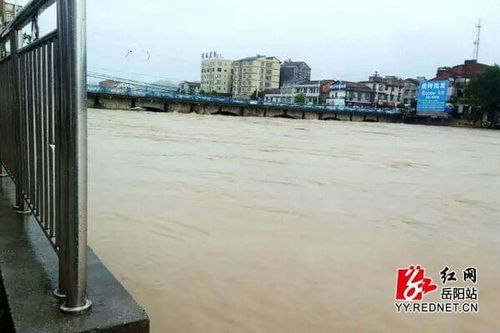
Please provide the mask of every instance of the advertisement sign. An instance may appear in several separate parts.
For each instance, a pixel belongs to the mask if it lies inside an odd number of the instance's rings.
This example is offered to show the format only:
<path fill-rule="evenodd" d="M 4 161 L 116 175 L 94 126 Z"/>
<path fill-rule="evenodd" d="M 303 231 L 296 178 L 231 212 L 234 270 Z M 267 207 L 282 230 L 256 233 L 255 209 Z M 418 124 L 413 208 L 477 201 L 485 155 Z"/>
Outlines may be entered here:
<path fill-rule="evenodd" d="M 321 86 L 321 94 L 327 95 L 329 92 L 331 87 L 334 83 L 334 81 L 325 81 L 327 82 L 323 82 Z"/>
<path fill-rule="evenodd" d="M 346 84 L 344 82 L 340 81 L 337 82 L 331 86 L 331 90 L 342 90 L 346 89 Z"/>
<path fill-rule="evenodd" d="M 445 112 L 446 108 L 446 104 L 448 95 L 448 91 L 449 81 L 423 81 L 420 85 L 419 89 L 417 109 L 418 112 Z"/>

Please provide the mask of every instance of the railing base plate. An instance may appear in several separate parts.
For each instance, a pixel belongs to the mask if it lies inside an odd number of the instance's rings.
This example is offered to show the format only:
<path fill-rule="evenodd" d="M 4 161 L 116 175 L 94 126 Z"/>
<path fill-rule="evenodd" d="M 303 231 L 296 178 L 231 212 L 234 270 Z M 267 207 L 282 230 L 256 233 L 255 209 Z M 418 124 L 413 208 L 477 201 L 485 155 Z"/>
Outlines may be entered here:
<path fill-rule="evenodd" d="M 66 306 L 66 303 L 62 304 L 60 307 L 61 312 L 69 314 L 78 314 L 87 310 L 91 307 L 92 303 L 88 298 L 83 306 L 75 307 L 70 307 Z"/>
<path fill-rule="evenodd" d="M 22 215 L 30 215 L 32 213 L 31 210 L 17 210 L 16 213 Z"/>
<path fill-rule="evenodd" d="M 66 295 L 63 293 L 59 291 L 61 290 L 57 289 L 54 289 L 52 293 L 54 297 L 59 298 L 57 299 L 62 299 L 66 298 Z"/>
<path fill-rule="evenodd" d="M 2 173 L 1 175 L 0 173 L 0 177 L 8 177 L 8 174 L 4 173 Z"/>

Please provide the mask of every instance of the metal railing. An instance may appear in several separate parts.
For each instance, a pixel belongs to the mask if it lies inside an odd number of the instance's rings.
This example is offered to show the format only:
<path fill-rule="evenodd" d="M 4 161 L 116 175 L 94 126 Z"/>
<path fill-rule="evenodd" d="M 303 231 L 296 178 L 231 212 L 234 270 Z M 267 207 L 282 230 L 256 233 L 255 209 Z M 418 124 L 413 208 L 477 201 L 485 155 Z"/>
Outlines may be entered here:
<path fill-rule="evenodd" d="M 65 313 L 78 313 L 90 307 L 91 303 L 86 297 L 87 233 L 87 152 L 85 16 L 85 0 L 32 0 L 0 34 L 0 163 L 16 184 L 16 207 L 19 214 L 32 213 L 57 253 L 59 261 L 59 285 L 54 295 L 66 298 L 60 308 Z M 41 37 L 38 22 L 39 15 L 51 6 L 56 6 L 57 29 Z"/>

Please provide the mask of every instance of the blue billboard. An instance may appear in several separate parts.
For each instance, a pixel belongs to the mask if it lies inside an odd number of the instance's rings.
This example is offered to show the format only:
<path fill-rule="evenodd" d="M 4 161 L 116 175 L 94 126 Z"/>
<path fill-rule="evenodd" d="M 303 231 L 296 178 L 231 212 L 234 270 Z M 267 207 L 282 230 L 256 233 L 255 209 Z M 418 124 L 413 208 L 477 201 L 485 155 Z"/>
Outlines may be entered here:
<path fill-rule="evenodd" d="M 420 83 L 418 98 L 417 109 L 418 112 L 445 112 L 448 94 L 449 81 L 424 81 Z"/>

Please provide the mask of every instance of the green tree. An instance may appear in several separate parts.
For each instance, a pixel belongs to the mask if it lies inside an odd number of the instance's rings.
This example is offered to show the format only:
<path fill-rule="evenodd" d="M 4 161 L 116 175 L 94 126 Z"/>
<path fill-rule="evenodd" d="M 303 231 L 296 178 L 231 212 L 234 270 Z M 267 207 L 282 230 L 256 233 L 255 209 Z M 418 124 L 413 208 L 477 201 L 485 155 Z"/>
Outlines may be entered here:
<path fill-rule="evenodd" d="M 255 100 L 257 100 L 259 98 L 263 98 L 265 95 L 266 94 L 262 91 L 259 92 L 257 97 L 257 92 L 256 89 L 250 97 L 250 99 Z"/>
<path fill-rule="evenodd" d="M 297 93 L 295 96 L 295 103 L 302 104 L 304 104 L 306 100 L 306 97 L 304 93 Z"/>
<path fill-rule="evenodd" d="M 500 110 L 500 66 L 494 64 L 494 66 L 487 68 L 482 74 L 471 80 L 471 81 L 465 92 L 465 100 L 473 107 L 472 116 L 479 121 L 486 113 L 488 116 L 488 120 L 493 128 L 497 123 Z"/>

